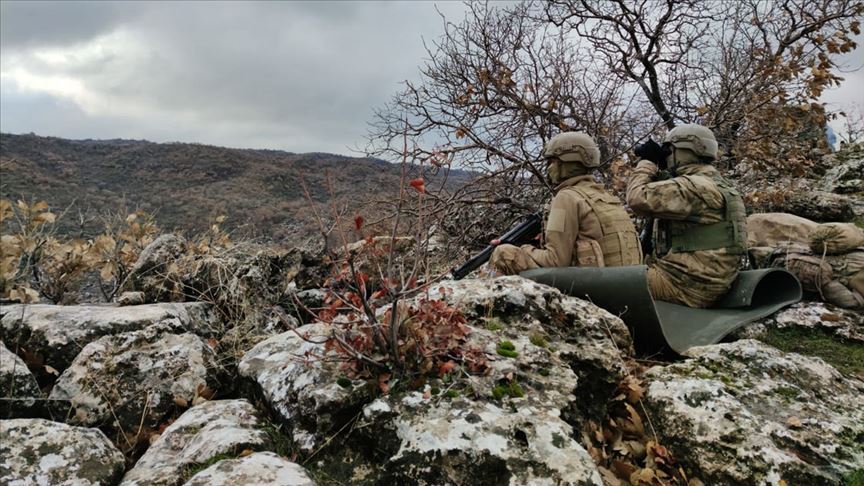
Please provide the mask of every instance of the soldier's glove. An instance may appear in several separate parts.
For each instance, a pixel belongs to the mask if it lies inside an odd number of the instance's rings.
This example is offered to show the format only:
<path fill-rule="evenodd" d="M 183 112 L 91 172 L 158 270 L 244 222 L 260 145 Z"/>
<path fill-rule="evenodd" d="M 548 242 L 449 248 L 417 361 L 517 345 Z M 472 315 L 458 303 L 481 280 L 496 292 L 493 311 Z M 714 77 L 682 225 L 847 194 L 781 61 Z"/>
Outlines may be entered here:
<path fill-rule="evenodd" d="M 643 144 L 636 146 L 634 150 L 635 155 L 642 159 L 648 160 L 654 163 L 662 169 L 666 167 L 666 161 L 667 151 L 659 144 L 652 139 L 649 138 L 649 140 Z"/>

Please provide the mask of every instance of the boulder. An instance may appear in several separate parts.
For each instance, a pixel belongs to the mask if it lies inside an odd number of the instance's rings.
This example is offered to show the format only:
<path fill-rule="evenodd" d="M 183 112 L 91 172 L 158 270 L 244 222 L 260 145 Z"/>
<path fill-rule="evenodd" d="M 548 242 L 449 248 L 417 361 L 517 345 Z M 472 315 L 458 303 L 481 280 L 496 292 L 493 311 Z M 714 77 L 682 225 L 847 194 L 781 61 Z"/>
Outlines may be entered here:
<path fill-rule="evenodd" d="M 840 338 L 864 344 L 864 315 L 859 311 L 839 309 L 820 302 L 799 302 L 773 315 L 750 324 L 735 333 L 735 338 L 758 338 L 772 328 L 782 329 L 792 327 L 797 327 L 826 332 Z"/>
<path fill-rule="evenodd" d="M 202 303 L 163 303 L 139 306 L 121 307 L 106 305 L 61 306 L 44 304 L 4 306 L 4 314 L 0 323 L 0 339 L 8 343 L 15 343 L 38 364 L 47 364 L 59 371 L 66 369 L 83 347 L 102 336 L 143 329 L 156 323 L 170 321 L 190 331 L 205 336 L 215 335 L 221 326 L 208 304 Z"/>
<path fill-rule="evenodd" d="M 445 281 L 427 297 L 446 301 L 465 315 L 470 330 L 462 349 L 474 349 L 487 360 L 487 371 L 482 374 L 454 373 L 455 381 L 432 377 L 422 390 L 393 392 L 374 400 L 367 381 L 347 379 L 338 361 L 316 358 L 325 354 L 323 342 L 332 329 L 326 324 L 314 323 L 271 338 L 252 349 L 240 362 L 239 369 L 255 392 L 276 412 L 300 449 L 310 451 L 326 445 L 346 426 L 353 424 L 349 438 L 319 454 L 321 470 L 339 472 L 341 481 L 367 483 L 514 483 L 603 484 L 598 471 L 587 452 L 574 438 L 576 429 L 588 419 L 602 419 L 606 403 L 626 373 L 623 359 L 632 354 L 632 342 L 624 322 L 590 303 L 564 295 L 557 290 L 520 277 L 503 277 L 493 280 Z M 425 295 L 407 304 L 419 304 Z"/>
<path fill-rule="evenodd" d="M 258 452 L 238 459 L 223 460 L 196 474 L 183 485 L 186 486 L 231 486 L 250 485 L 289 486 L 312 486 L 316 485 L 304 468 L 271 452 Z"/>
<path fill-rule="evenodd" d="M 864 382 L 845 378 L 835 369 L 821 360 L 792 353 L 787 354 L 753 340 L 741 340 L 733 343 L 694 348 L 689 351 L 691 359 L 664 367 L 655 367 L 646 372 L 647 386 L 644 402 L 662 443 L 671 450 L 678 460 L 693 468 L 693 473 L 707 484 L 778 484 L 782 479 L 787 484 L 840 484 L 846 474 L 864 468 L 864 392 Z"/>
<path fill-rule="evenodd" d="M 39 413 L 43 396 L 36 379 L 22 359 L 6 348 L 2 341 L 0 341 L 0 419 L 15 418 L 32 416 Z"/>
<path fill-rule="evenodd" d="M 176 293 L 176 282 L 171 282 L 167 277 L 169 266 L 181 257 L 186 252 L 187 240 L 181 236 L 174 234 L 163 234 L 158 237 L 145 248 L 130 271 L 124 287 L 130 290 L 141 291 L 145 294 L 147 302 L 171 301 Z"/>
<path fill-rule="evenodd" d="M 769 203 L 765 209 L 768 212 L 778 212 L 789 213 L 818 222 L 850 222 L 856 217 L 856 202 L 853 197 L 817 190 L 791 192 L 782 200 Z"/>
<path fill-rule="evenodd" d="M 246 381 L 244 387 L 250 389 L 254 396 L 261 397 L 281 420 L 298 448 L 308 452 L 317 447 L 330 430 L 340 425 L 370 399 L 368 390 L 359 384 L 344 386 L 337 383 L 343 374 L 337 361 L 317 360 L 312 357 L 325 355 L 324 342 L 330 331 L 330 327 L 322 323 L 314 323 L 272 337 L 258 344 L 243 356 L 238 365 L 238 372 Z"/>
<path fill-rule="evenodd" d="M 523 338 L 533 333 L 548 334 L 547 340 L 551 343 L 560 341 L 569 345 L 568 350 L 558 345 L 560 357 L 576 373 L 580 383 L 580 392 L 577 396 L 578 406 L 586 416 L 600 419 L 605 413 L 605 403 L 625 374 L 623 358 L 634 356 L 632 339 L 628 329 L 621 319 L 587 301 L 566 295 L 553 288 L 515 275 L 491 280 L 471 279 L 443 282 L 428 295 L 433 299 L 440 298 L 460 309 L 476 327 L 487 327 L 490 321 L 496 321 L 509 333 L 521 334 Z"/>
<path fill-rule="evenodd" d="M 65 417 L 70 424 L 91 426 L 102 425 L 129 432 L 135 431 L 142 427 L 154 428 L 170 417 L 175 410 L 183 409 L 201 399 L 210 399 L 219 388 L 226 372 L 218 364 L 214 350 L 197 335 L 183 332 L 182 327 L 174 327 L 165 322 L 139 331 L 103 337 L 87 345 L 58 379 L 49 396 L 51 409 L 57 417 Z"/>
<path fill-rule="evenodd" d="M 236 456 L 245 450 L 265 450 L 272 445 L 268 435 L 262 428 L 258 413 L 250 403 L 244 400 L 219 400 L 206 402 L 188 410 L 169 426 L 123 478 L 121 486 L 154 485 L 179 485 L 193 467 L 211 462 L 215 458 Z"/>
<path fill-rule="evenodd" d="M 124 456 L 111 443 L 99 429 L 75 427 L 42 419 L 13 419 L 0 421 L 0 484 L 16 485 L 91 486 L 116 484 L 122 475 L 125 463 Z"/>
<path fill-rule="evenodd" d="M 864 154 L 858 151 L 857 156 L 851 158 L 838 161 L 838 164 L 827 171 L 820 181 L 818 187 L 823 191 L 841 194 L 851 194 L 864 192 L 864 159 Z"/>
<path fill-rule="evenodd" d="M 121 294 L 117 299 L 118 305 L 123 306 L 136 305 L 140 305 L 145 304 L 146 300 L 145 293 L 140 291 L 126 291 Z"/>

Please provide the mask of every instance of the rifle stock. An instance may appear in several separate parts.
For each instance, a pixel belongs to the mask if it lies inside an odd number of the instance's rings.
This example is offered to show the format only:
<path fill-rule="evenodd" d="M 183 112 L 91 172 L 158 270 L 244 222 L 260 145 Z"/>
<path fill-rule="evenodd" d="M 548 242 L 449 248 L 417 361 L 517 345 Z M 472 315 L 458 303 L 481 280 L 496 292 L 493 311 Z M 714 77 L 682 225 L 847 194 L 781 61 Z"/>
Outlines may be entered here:
<path fill-rule="evenodd" d="M 526 217 L 524 221 L 510 230 L 499 238 L 501 244 L 515 244 L 526 243 L 542 231 L 542 221 L 541 216 L 537 213 L 532 213 Z M 488 261 L 496 246 L 489 244 L 486 248 L 459 267 L 455 268 L 451 271 L 454 280 L 458 280 L 463 278 L 481 265 Z"/>

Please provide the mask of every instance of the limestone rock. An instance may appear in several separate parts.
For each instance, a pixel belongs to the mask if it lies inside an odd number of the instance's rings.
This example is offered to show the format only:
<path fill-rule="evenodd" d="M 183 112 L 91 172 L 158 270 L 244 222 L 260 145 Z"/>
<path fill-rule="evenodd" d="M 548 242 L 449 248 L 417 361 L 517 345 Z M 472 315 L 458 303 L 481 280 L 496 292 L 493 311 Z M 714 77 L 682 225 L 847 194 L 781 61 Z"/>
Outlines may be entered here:
<path fill-rule="evenodd" d="M 141 426 L 156 427 L 176 408 L 185 408 L 200 396 L 208 399 L 219 389 L 225 373 L 217 362 L 214 350 L 199 337 L 162 323 L 143 330 L 103 337 L 87 345 L 58 379 L 49 396 L 55 416 L 68 418 L 68 422 L 78 425 L 119 427 L 125 430 L 136 430 Z"/>
<path fill-rule="evenodd" d="M 800 327 L 817 330 L 821 330 L 839 337 L 864 344 L 864 315 L 859 311 L 839 309 L 820 302 L 800 302 L 784 309 L 773 315 L 755 322 L 736 332 L 735 337 L 740 338 L 757 338 L 771 328 Z"/>
<path fill-rule="evenodd" d="M 817 190 L 799 191 L 791 193 L 782 201 L 774 202 L 764 209 L 769 212 L 781 212 L 794 214 L 818 222 L 850 222 L 855 218 L 856 212 L 855 198 L 848 196 Z"/>
<path fill-rule="evenodd" d="M 842 194 L 847 194 L 864 192 L 864 154 L 858 151 L 857 156 L 841 161 L 836 165 L 827 171 L 819 184 L 819 188 L 824 191 Z"/>
<path fill-rule="evenodd" d="M 43 398 L 42 393 L 35 378 L 22 359 L 7 349 L 4 344 L 0 341 L 0 419 L 33 416 L 42 405 L 37 400 Z"/>
<path fill-rule="evenodd" d="M 116 484 L 124 470 L 124 457 L 109 441 L 99 429 L 75 427 L 42 419 L 13 419 L 0 421 L 0 484 L 16 485 L 91 486 Z"/>
<path fill-rule="evenodd" d="M 174 234 L 163 234 L 158 237 L 143 250 L 135 264 L 131 270 L 127 279 L 129 290 L 143 291 L 148 302 L 170 301 L 174 295 L 173 284 L 166 279 L 166 271 L 170 264 L 175 261 L 185 252 L 187 243 L 184 237 Z"/>
<path fill-rule="evenodd" d="M 587 302 L 561 294 L 558 290 L 516 276 L 490 280 L 443 281 L 427 298 L 445 300 L 465 314 L 470 331 L 463 346 L 478 351 L 489 362 L 486 374 L 462 375 L 453 384 L 431 377 L 424 390 L 392 393 L 372 401 L 365 380 L 348 381 L 336 362 L 305 357 L 323 355 L 323 342 L 331 328 L 319 322 L 271 338 L 249 351 L 238 369 L 290 429 L 296 445 L 309 451 L 321 445 L 336 431 L 356 420 L 348 440 L 319 454 L 321 470 L 344 472 L 344 482 L 371 484 L 453 483 L 457 484 L 498 483 L 602 484 L 601 478 L 588 453 L 574 439 L 574 429 L 589 418 L 600 419 L 605 413 L 605 405 L 625 373 L 623 358 L 632 352 L 632 342 L 623 321 Z M 418 305 L 425 295 L 407 304 Z M 503 345 L 511 352 L 500 353 Z"/>
<path fill-rule="evenodd" d="M 223 460 L 200 472 L 193 476 L 184 486 L 244 486 L 260 485 L 283 486 L 314 486 L 315 482 L 311 479 L 304 468 L 271 452 L 259 452 L 237 459 Z"/>
<path fill-rule="evenodd" d="M 313 323 L 272 337 L 258 344 L 243 357 L 238 366 L 239 374 L 246 379 L 254 394 L 263 398 L 283 422 L 298 447 L 307 451 L 313 450 L 320 441 L 343 417 L 346 411 L 359 407 L 370 398 L 364 386 L 340 386 L 337 382 L 342 375 L 337 363 L 306 358 L 308 355 L 317 356 L 324 354 L 323 343 L 330 331 L 329 325 L 321 323 Z"/>
<path fill-rule="evenodd" d="M 649 370 L 645 402 L 662 444 L 670 448 L 677 458 L 695 468 L 695 474 L 707 484 L 776 484 L 782 479 L 788 484 L 839 484 L 844 475 L 864 467 L 864 410 L 864 382 L 845 378 L 840 373 L 820 359 L 782 352 L 756 341 L 744 340 L 733 343 L 694 348 L 689 351 L 692 358 L 680 363 Z"/>
<path fill-rule="evenodd" d="M 121 486 L 156 485 L 177 485 L 182 483 L 184 475 L 191 467 L 207 463 L 217 457 L 228 455 L 235 456 L 247 449 L 256 450 L 266 449 L 271 446 L 270 438 L 261 428 L 261 423 L 255 408 L 246 400 L 220 400 L 206 402 L 188 410 L 169 426 L 123 478 Z"/>
<path fill-rule="evenodd" d="M 143 329 L 156 323 L 170 321 L 190 331 L 206 336 L 214 335 L 221 325 L 210 310 L 210 306 L 204 303 L 164 303 L 129 307 L 120 307 L 100 305 L 62 306 L 42 304 L 4 306 L 4 314 L 0 323 L 0 339 L 19 346 L 59 371 L 65 370 L 84 346 L 102 336 Z"/>
<path fill-rule="evenodd" d="M 553 288 L 515 275 L 491 280 L 465 279 L 458 281 L 445 281 L 430 293 L 430 298 L 441 298 L 459 308 L 473 323 L 474 327 L 486 327 L 490 319 L 499 321 L 502 327 L 526 338 L 532 333 L 547 333 L 549 343 L 561 341 L 568 344 L 571 351 L 561 348 L 560 356 L 577 374 L 580 381 L 580 392 L 577 397 L 579 407 L 586 415 L 598 418 L 604 414 L 606 401 L 625 374 L 622 358 L 634 354 L 632 339 L 626 325 L 617 317 L 587 301 L 566 295 Z"/>
<path fill-rule="evenodd" d="M 141 305 L 145 303 L 146 299 L 144 292 L 138 291 L 126 291 L 121 294 L 117 299 L 118 305 L 123 306 L 137 305 Z"/>

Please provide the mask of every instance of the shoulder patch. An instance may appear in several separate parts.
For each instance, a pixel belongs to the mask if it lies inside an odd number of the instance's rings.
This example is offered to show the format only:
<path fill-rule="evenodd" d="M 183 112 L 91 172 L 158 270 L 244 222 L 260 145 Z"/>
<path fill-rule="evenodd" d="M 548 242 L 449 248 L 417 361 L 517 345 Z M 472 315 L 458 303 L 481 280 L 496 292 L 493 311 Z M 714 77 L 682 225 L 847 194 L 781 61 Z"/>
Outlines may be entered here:
<path fill-rule="evenodd" d="M 549 231 L 560 232 L 564 232 L 566 223 L 566 212 L 561 208 L 553 208 L 550 210 L 549 217 L 547 223 L 546 230 Z"/>

